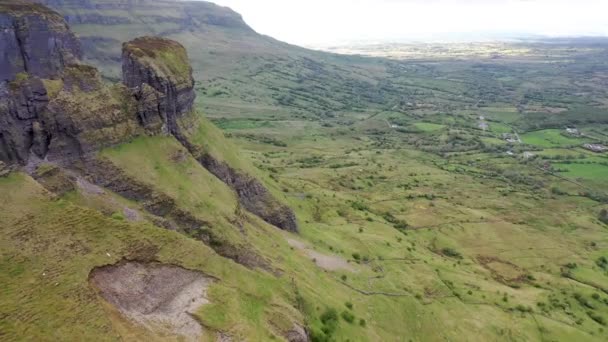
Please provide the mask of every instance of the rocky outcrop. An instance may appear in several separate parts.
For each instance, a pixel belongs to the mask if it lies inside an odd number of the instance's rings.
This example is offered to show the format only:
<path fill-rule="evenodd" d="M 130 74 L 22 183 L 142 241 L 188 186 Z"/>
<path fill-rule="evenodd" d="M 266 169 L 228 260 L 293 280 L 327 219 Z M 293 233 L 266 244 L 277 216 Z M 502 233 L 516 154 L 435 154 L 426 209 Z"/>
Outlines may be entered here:
<path fill-rule="evenodd" d="M 0 45 L 8 49 L 2 58 L 2 76 L 7 80 L 0 82 L 0 162 L 25 165 L 29 162 L 46 160 L 71 165 L 106 147 L 120 144 L 142 134 L 165 134 L 174 136 L 198 159 L 201 164 L 235 191 L 242 206 L 267 222 L 287 231 L 297 231 L 296 219 L 291 209 L 279 202 L 258 180 L 221 162 L 188 139 L 187 130 L 179 126 L 184 118 L 194 119 L 193 103 L 195 99 L 194 82 L 186 48 L 174 41 L 157 37 L 142 37 L 123 44 L 123 85 L 108 86 L 103 83 L 97 69 L 80 63 L 80 52 L 78 43 L 62 18 L 58 14 L 39 5 L 17 2 L 9 5 L 0 4 L 0 22 L 10 23 L 0 35 Z M 148 210 L 160 217 L 168 214 L 158 212 L 153 203 L 148 203 Z M 190 222 L 178 222 L 180 226 L 190 226 Z M 159 210 L 168 207 L 175 209 L 173 205 L 161 205 Z M 186 217 L 177 213 L 174 217 Z"/>
<path fill-rule="evenodd" d="M 295 232 L 299 231 L 295 215 L 289 207 L 281 203 L 276 199 L 272 195 L 258 180 L 248 175 L 231 168 L 228 164 L 219 161 L 208 153 L 201 153 L 197 159 L 202 165 L 217 177 L 234 189 L 237 194 L 239 201 L 244 208 L 260 217 L 265 221 L 286 231 Z"/>
<path fill-rule="evenodd" d="M 0 160 L 10 163 L 26 164 L 32 156 L 62 163 L 72 161 L 102 148 L 124 142 L 139 134 L 143 134 L 143 128 L 139 125 L 135 111 L 135 102 L 123 86 L 108 87 L 103 84 L 96 69 L 88 66 L 76 64 L 65 68 L 56 80 L 41 79 L 27 74 L 20 74 L 19 78 L 9 83 L 0 84 Z"/>
<path fill-rule="evenodd" d="M 80 45 L 60 15 L 40 5 L 16 1 L 8 3 L 0 3 L 0 87 L 0 160 L 10 164 L 27 164 L 31 156 L 65 163 L 104 147 L 123 142 L 142 132 L 134 112 L 135 102 L 123 86 L 108 87 L 104 85 L 97 70 L 92 67 L 80 64 Z"/>
<path fill-rule="evenodd" d="M 0 160 L 10 163 L 21 163 L 26 162 L 31 151 L 40 155 L 45 154 L 48 146 L 48 137 L 42 128 L 38 119 L 48 104 L 47 92 L 41 80 L 37 78 L 30 78 L 23 74 L 21 78 L 10 83 L 0 83 Z"/>
<path fill-rule="evenodd" d="M 28 3 L 16 0 L 9 2 L 0 2 L 0 55 L 0 81 L 11 81 L 20 73 L 25 73 L 43 78 L 49 78 L 57 75 L 68 65 L 74 63 L 81 58 L 81 49 L 80 44 L 63 19 L 60 15 L 41 5 Z"/>
<path fill-rule="evenodd" d="M 123 81 L 125 85 L 133 90 L 138 103 L 138 114 L 141 124 L 152 131 L 159 131 L 176 135 L 180 134 L 177 123 L 178 119 L 191 112 L 195 97 L 192 71 L 185 48 L 177 42 L 157 37 L 141 37 L 127 43 L 123 44 Z"/>
<path fill-rule="evenodd" d="M 161 132 L 175 136 L 195 157 L 202 165 L 236 192 L 241 205 L 267 222 L 284 230 L 295 232 L 298 230 L 295 215 L 290 208 L 280 203 L 257 179 L 238 171 L 209 154 L 188 139 L 187 129 L 180 127 L 181 119 L 192 114 L 192 107 L 195 97 L 192 73 L 185 48 L 179 43 L 159 37 L 141 37 L 123 45 L 123 83 L 132 90 L 137 101 L 138 115 L 141 124 L 152 132 Z"/>

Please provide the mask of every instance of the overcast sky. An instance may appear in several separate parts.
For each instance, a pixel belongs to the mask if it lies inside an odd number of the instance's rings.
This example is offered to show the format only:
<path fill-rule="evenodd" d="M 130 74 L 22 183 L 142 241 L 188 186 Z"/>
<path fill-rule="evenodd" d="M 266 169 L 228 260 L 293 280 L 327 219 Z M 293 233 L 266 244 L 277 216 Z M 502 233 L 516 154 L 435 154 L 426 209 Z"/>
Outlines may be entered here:
<path fill-rule="evenodd" d="M 230 7 L 243 15 L 245 21 L 257 31 L 287 42 L 308 46 L 319 46 L 354 42 L 387 41 L 442 41 L 463 37 L 476 40 L 504 35 L 542 35 L 553 36 L 608 35 L 608 0 L 209 0 L 218 4 Z"/>

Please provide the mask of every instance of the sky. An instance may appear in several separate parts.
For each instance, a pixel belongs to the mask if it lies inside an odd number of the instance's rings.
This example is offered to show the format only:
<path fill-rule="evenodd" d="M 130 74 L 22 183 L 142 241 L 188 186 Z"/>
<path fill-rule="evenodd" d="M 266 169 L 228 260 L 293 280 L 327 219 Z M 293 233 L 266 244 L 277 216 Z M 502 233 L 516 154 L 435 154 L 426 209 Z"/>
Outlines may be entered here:
<path fill-rule="evenodd" d="M 514 37 L 534 35 L 551 36 L 608 36 L 608 0 L 208 0 L 223 6 L 227 6 L 242 14 L 246 22 L 256 31 L 290 43 L 311 47 L 349 44 L 353 43 L 468 40 L 473 41 L 494 39 L 498 37 Z"/>

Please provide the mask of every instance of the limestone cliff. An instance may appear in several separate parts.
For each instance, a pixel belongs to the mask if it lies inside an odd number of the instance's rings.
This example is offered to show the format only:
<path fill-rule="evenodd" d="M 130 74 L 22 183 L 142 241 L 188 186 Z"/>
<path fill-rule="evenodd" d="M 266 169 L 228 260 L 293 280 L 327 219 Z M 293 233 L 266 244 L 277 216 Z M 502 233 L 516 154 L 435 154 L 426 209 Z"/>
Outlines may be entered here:
<path fill-rule="evenodd" d="M 195 97 L 192 71 L 185 48 L 175 41 L 154 37 L 142 37 L 123 44 L 123 83 L 134 91 L 134 95 L 138 101 L 138 113 L 140 121 L 144 126 L 157 130 L 161 127 L 161 130 L 174 135 L 179 135 L 177 120 L 192 111 Z"/>
<path fill-rule="evenodd" d="M 61 72 L 65 66 L 73 63 L 82 57 L 80 44 L 63 19 L 60 15 L 41 5 L 14 1 L 9 2 L 0 2 L 0 81 L 13 80 L 17 74 L 25 72 L 31 75 L 46 78 L 54 76 Z"/>
<path fill-rule="evenodd" d="M 246 209 L 262 218 L 267 222 L 287 231 L 297 231 L 297 222 L 292 210 L 278 201 L 258 180 L 220 161 L 188 138 L 188 131 L 198 124 L 195 120 L 186 120 L 188 127 L 181 123 L 182 119 L 193 115 L 193 104 L 195 97 L 192 72 L 185 48 L 179 43 L 159 37 L 141 37 L 123 45 L 123 81 L 133 92 L 138 104 L 138 114 L 141 124 L 149 130 L 171 134 L 184 145 L 203 166 L 229 186 L 237 193 L 240 202 Z"/>
<path fill-rule="evenodd" d="M 185 146 L 201 164 L 235 191 L 243 207 L 281 229 L 297 231 L 296 219 L 291 209 L 278 201 L 257 179 L 223 162 L 189 139 L 189 131 L 198 124 L 193 106 L 195 95 L 192 71 L 185 48 L 177 42 L 157 37 L 140 37 L 123 45 L 123 84 L 107 85 L 103 83 L 97 69 L 81 63 L 79 44 L 61 16 L 41 6 L 15 1 L 8 5 L 0 4 L 0 23 L 7 23 L 0 37 L 0 47 L 5 47 L 0 66 L 3 78 L 0 84 L 0 160 L 10 165 L 24 165 L 42 159 L 66 165 L 93 155 L 102 148 L 120 144 L 141 135 L 167 134 L 173 136 Z"/>

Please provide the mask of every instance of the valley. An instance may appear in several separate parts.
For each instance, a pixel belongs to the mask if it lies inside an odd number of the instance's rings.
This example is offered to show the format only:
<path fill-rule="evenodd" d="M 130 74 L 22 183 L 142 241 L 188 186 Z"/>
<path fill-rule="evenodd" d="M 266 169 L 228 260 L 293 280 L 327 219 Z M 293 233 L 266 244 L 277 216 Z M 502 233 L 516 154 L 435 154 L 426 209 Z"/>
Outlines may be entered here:
<path fill-rule="evenodd" d="M 605 341 L 608 337 L 608 154 L 591 146 L 608 146 L 608 44 L 603 41 L 554 41 L 456 46 L 422 45 L 354 47 L 331 51 L 358 55 L 345 55 L 302 49 L 254 33 L 235 12 L 205 2 L 39 0 L 61 14 L 82 42 L 83 61 L 100 69 L 93 90 L 87 90 L 91 70 L 41 77 L 53 110 L 68 117 L 48 125 L 49 141 L 47 158 L 31 172 L 15 167 L 0 178 L 0 340 L 37 340 L 370 341 Z M 161 35 L 176 42 L 152 40 L 154 46 L 173 46 L 167 55 L 131 40 L 142 35 Z M 126 55 L 135 67 L 124 82 L 137 82 L 139 91 L 132 97 L 120 79 Z M 66 163 L 63 154 L 72 141 L 80 141 L 87 152 Z M 176 86 L 176 97 L 158 95 L 157 82 Z M 175 117 L 161 113 L 166 98 L 175 99 Z M 33 83 L 37 77 L 22 75 L 14 82 Z M 148 69 L 161 76 L 146 80 Z M 107 114 L 94 121 L 89 113 Z M 84 127 L 68 125 L 81 118 Z M 38 150 L 36 138 L 27 152 Z M 126 289 L 146 294 L 141 299 Z"/>

